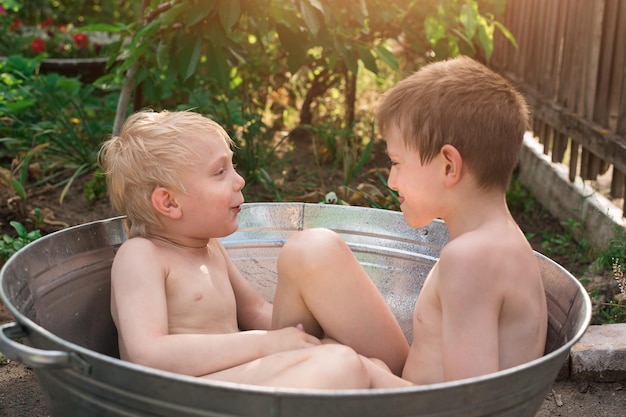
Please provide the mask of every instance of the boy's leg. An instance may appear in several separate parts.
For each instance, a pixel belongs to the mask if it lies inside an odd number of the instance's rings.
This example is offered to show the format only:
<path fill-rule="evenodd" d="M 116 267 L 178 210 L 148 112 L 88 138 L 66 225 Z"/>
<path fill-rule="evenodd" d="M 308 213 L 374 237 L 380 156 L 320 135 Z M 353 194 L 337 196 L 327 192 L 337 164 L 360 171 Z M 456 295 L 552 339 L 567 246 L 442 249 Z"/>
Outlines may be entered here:
<path fill-rule="evenodd" d="M 318 346 L 273 354 L 236 367 L 204 376 L 203 378 L 247 384 L 280 387 L 322 389 L 365 389 L 370 388 L 370 379 L 368 367 L 377 365 L 365 364 L 364 360 L 349 347 L 335 344 Z"/>
<path fill-rule="evenodd" d="M 414 384 L 407 380 L 406 380 L 399 376 L 394 375 L 384 363 L 379 363 L 377 359 L 373 359 L 362 357 L 363 362 L 367 369 L 369 375 L 371 388 L 396 388 L 413 386 Z"/>
<path fill-rule="evenodd" d="M 329 229 L 308 229 L 294 235 L 283 247 L 277 261 L 278 281 L 274 302 L 272 328 L 281 328 L 302 323 L 306 332 L 321 337 L 328 337 L 351 347 L 364 356 L 378 358 L 384 361 L 396 375 L 400 375 L 408 353 L 408 344 L 398 323 L 376 287 L 341 237 Z"/>

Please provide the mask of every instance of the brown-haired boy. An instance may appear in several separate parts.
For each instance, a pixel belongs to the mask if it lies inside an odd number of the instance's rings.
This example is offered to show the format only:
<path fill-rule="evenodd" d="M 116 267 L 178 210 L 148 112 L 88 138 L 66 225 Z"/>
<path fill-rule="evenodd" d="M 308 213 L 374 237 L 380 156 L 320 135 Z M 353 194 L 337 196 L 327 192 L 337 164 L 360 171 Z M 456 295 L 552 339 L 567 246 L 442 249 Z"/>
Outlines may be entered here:
<path fill-rule="evenodd" d="M 478 376 L 522 364 L 543 355 L 547 330 L 547 306 L 538 264 L 529 244 L 508 210 L 505 193 L 518 158 L 529 117 L 525 100 L 505 79 L 467 56 L 427 65 L 389 90 L 377 112 L 378 125 L 386 139 L 391 168 L 388 185 L 398 193 L 402 211 L 408 224 L 414 227 L 423 227 L 438 217 L 446 222 L 450 238 L 424 284 L 415 306 L 412 343 L 402 373 L 403 380 L 390 376 L 382 385 L 427 384 Z M 380 337 L 369 328 L 373 319 L 363 315 L 376 297 L 345 245 L 334 233 L 312 229 L 304 231 L 287 242 L 278 260 L 279 282 L 273 319 L 276 327 L 300 322 L 317 337 L 326 335 L 361 352 L 367 352 L 367 341 Z M 332 311 L 329 306 L 316 305 L 329 302 L 336 303 L 336 315 L 345 319 L 346 326 L 341 333 L 329 333 L 319 321 L 319 315 L 309 313 L 311 305 L 318 311 Z M 315 288 L 343 295 L 346 302 L 342 304 Z"/>

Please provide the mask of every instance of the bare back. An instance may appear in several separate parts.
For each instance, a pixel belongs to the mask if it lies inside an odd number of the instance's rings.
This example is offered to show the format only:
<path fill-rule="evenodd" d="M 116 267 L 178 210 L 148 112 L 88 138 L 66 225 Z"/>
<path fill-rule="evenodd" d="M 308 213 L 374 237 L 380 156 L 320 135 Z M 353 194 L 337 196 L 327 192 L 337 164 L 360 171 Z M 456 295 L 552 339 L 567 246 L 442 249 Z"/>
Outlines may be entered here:
<path fill-rule="evenodd" d="M 547 311 L 544 291 L 537 262 L 528 243 L 513 221 L 496 220 L 452 240 L 443 250 L 440 259 L 429 275 L 420 294 L 414 313 L 414 338 L 402 377 L 418 384 L 434 383 L 480 375 L 512 367 L 543 356 L 547 327 Z"/>

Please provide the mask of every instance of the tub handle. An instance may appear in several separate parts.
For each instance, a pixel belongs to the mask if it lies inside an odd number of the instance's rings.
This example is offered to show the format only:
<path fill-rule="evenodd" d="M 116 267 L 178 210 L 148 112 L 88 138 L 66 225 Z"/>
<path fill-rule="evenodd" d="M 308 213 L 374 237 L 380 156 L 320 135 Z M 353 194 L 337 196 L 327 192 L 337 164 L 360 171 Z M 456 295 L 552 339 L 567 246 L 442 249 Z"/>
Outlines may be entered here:
<path fill-rule="evenodd" d="M 18 361 L 32 368 L 70 368 L 84 374 L 89 374 L 92 366 L 73 352 L 69 352 L 53 350 L 46 350 L 34 348 L 15 341 L 18 338 L 26 337 L 27 333 L 23 326 L 15 322 L 0 326 L 0 352 L 10 359 Z"/>

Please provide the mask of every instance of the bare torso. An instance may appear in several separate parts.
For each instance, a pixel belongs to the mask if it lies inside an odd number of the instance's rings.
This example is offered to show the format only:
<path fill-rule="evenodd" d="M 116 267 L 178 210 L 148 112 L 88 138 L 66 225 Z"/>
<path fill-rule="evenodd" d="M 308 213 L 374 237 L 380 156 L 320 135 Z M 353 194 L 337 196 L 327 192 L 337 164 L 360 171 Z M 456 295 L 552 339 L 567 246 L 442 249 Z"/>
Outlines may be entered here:
<path fill-rule="evenodd" d="M 132 287 L 124 288 L 133 284 L 130 280 L 138 280 L 146 299 L 154 299 L 149 308 L 142 308 L 137 304 L 137 314 L 148 314 L 148 309 L 155 314 L 167 314 L 163 318 L 167 323 L 167 327 L 161 330 L 166 334 L 220 334 L 238 332 L 236 301 L 234 293 L 229 277 L 226 260 L 217 240 L 210 241 L 206 248 L 191 253 L 183 248 L 174 247 L 170 244 L 156 240 L 141 239 L 130 243 L 130 247 L 124 248 L 130 254 L 124 258 L 143 256 L 155 260 L 151 265 L 114 282 L 114 288 L 112 300 L 112 316 L 119 327 L 120 322 L 117 312 L 115 293 L 133 291 Z M 120 356 L 126 358 L 124 334 L 120 333 Z M 156 287 L 162 287 L 165 292 L 147 293 Z M 145 272 L 149 268 L 151 272 Z"/>
<path fill-rule="evenodd" d="M 235 297 L 229 279 L 226 264 L 221 251 L 212 241 L 207 247 L 207 254 L 202 257 L 189 256 L 184 252 L 181 257 L 176 254 L 168 253 L 170 267 L 166 277 L 165 286 L 168 314 L 169 334 L 188 333 L 229 333 L 238 331 Z"/>

